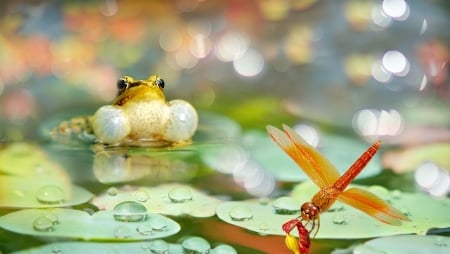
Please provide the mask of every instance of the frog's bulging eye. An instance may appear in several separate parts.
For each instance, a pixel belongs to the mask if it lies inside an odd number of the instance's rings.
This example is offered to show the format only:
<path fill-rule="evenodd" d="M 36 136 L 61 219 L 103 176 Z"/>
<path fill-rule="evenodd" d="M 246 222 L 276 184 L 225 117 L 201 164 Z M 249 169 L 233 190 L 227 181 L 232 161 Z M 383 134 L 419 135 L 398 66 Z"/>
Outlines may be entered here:
<path fill-rule="evenodd" d="M 163 88 L 164 88 L 165 84 L 164 80 L 159 78 L 157 79 L 155 80 L 157 81 L 155 81 L 158 87 Z"/>
<path fill-rule="evenodd" d="M 128 85 L 129 85 L 127 81 L 125 79 L 121 78 L 122 79 L 119 79 L 117 83 L 117 89 L 118 87 L 119 91 L 123 91 L 123 90 L 127 89 Z"/>

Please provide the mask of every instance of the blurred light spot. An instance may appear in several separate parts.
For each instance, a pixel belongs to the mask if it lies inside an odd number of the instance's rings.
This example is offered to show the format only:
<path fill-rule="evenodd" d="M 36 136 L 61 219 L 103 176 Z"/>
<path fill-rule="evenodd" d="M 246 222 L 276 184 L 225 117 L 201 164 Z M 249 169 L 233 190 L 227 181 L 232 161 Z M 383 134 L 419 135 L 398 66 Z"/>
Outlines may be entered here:
<path fill-rule="evenodd" d="M 382 4 L 383 12 L 387 15 L 395 19 L 400 20 L 406 20 L 408 17 L 410 12 L 409 5 L 403 0 L 384 0 Z"/>
<path fill-rule="evenodd" d="M 435 163 L 431 162 L 425 162 L 418 167 L 415 173 L 415 180 L 418 186 L 423 190 L 434 196 L 441 197 L 445 197 L 450 191 L 450 175 L 444 170 L 438 167 Z"/>
<path fill-rule="evenodd" d="M 361 30 L 366 29 L 368 24 L 370 20 L 370 14 L 373 4 L 373 2 L 367 1 L 358 1 L 352 0 L 354 1 L 349 1 L 345 4 L 344 9 L 344 14 L 352 28 L 356 29 L 357 30 Z"/>
<path fill-rule="evenodd" d="M 373 61 L 373 56 L 366 54 L 354 54 L 345 58 L 344 67 L 345 67 L 345 71 L 347 75 L 355 84 L 362 85 L 367 81 L 371 74 L 371 69 Z"/>
<path fill-rule="evenodd" d="M 233 178 L 236 183 L 244 187 L 247 192 L 255 196 L 263 197 L 269 195 L 273 190 L 275 186 L 275 180 L 272 175 L 266 172 L 259 164 L 252 160 L 248 160 L 247 162 L 240 167 L 236 167 L 233 173 Z"/>
<path fill-rule="evenodd" d="M 187 51 L 183 50 L 176 52 L 175 55 L 176 62 L 180 68 L 188 69 L 192 68 L 197 65 L 198 61 L 198 59 L 196 58 Z"/>
<path fill-rule="evenodd" d="M 116 15 L 118 11 L 118 7 L 117 2 L 116 0 L 105 0 L 103 5 L 100 8 L 100 12 L 105 16 L 112 16 Z"/>
<path fill-rule="evenodd" d="M 293 128 L 307 143 L 314 147 L 317 147 L 319 143 L 320 139 L 319 134 L 316 129 L 308 125 L 304 124 L 298 124 L 293 127 Z"/>
<path fill-rule="evenodd" d="M 275 21 L 283 19 L 288 13 L 289 11 L 289 1 L 287 0 L 260 0 L 262 1 L 257 1 L 258 4 L 262 14 L 266 19 Z"/>
<path fill-rule="evenodd" d="M 427 77 L 425 76 L 427 75 L 423 75 L 423 77 L 421 81 L 419 91 L 423 91 L 427 85 L 428 81 Z"/>
<path fill-rule="evenodd" d="M 216 55 L 218 59 L 224 62 L 229 62 L 235 59 L 240 57 L 247 51 L 249 44 L 248 40 L 239 33 L 230 32 L 226 34 L 219 40 Z"/>
<path fill-rule="evenodd" d="M 190 51 L 192 55 L 198 58 L 202 58 L 206 57 L 209 53 L 211 49 L 211 42 L 207 37 L 202 34 L 196 34 L 190 44 Z"/>
<path fill-rule="evenodd" d="M 285 40 L 284 45 L 284 50 L 286 51 L 286 55 L 292 62 L 297 63 L 307 63 L 311 61 L 313 57 L 313 53 L 312 42 L 314 34 L 311 28 L 307 26 L 297 26 L 290 29 Z"/>
<path fill-rule="evenodd" d="M 24 120 L 32 116 L 35 111 L 36 107 L 35 99 L 33 95 L 29 90 L 23 89 L 19 89 L 8 92 L 2 95 L 2 99 L 0 102 L 0 115 L 4 116 L 9 120 L 14 122 Z"/>
<path fill-rule="evenodd" d="M 233 62 L 233 66 L 236 72 L 241 75 L 243 76 L 250 77 L 260 74 L 263 69 L 264 65 L 264 59 L 262 55 L 257 51 L 254 49 L 249 48 L 240 58 L 234 60 Z"/>
<path fill-rule="evenodd" d="M 174 28 L 172 29 L 168 28 L 170 29 L 166 29 L 160 34 L 159 43 L 161 47 L 161 48 L 167 51 L 175 51 L 181 47 L 182 43 L 182 35 L 180 31 Z"/>
<path fill-rule="evenodd" d="M 231 145 L 226 145 L 216 150 L 213 150 L 207 153 L 203 157 L 203 159 L 208 166 L 219 171 L 219 172 L 224 173 L 230 174 L 237 171 L 245 165 L 249 159 L 249 153 L 245 150 L 239 146 Z"/>
<path fill-rule="evenodd" d="M 427 20 L 428 19 L 423 19 L 423 20 L 420 31 L 420 35 L 423 35 L 426 31 L 428 27 Z"/>
<path fill-rule="evenodd" d="M 378 25 L 379 27 L 384 28 L 388 27 L 392 22 L 392 18 L 386 15 L 382 10 L 380 6 L 376 5 L 372 7 L 371 12 L 371 18 L 374 24 Z"/>
<path fill-rule="evenodd" d="M 360 135 L 365 137 L 370 136 L 392 136 L 399 135 L 403 131 L 404 123 L 403 119 L 399 112 L 393 109 L 388 111 L 384 110 L 364 109 L 357 112 L 353 118 L 353 126 Z"/>
<path fill-rule="evenodd" d="M 374 79 L 382 83 L 386 83 L 390 81 L 392 77 L 392 74 L 384 69 L 382 65 L 381 61 L 373 61 L 371 67 L 371 74 Z"/>
<path fill-rule="evenodd" d="M 188 26 L 187 30 L 190 36 L 194 37 L 199 34 L 201 34 L 207 37 L 210 35 L 212 27 L 210 22 L 205 20 L 195 20 L 197 21 L 190 22 L 188 25 Z"/>
<path fill-rule="evenodd" d="M 409 72 L 410 66 L 409 62 L 407 59 L 401 52 L 397 51 L 388 51 L 383 55 L 382 60 L 383 67 L 388 71 L 396 75 L 400 76 L 404 76 Z"/>

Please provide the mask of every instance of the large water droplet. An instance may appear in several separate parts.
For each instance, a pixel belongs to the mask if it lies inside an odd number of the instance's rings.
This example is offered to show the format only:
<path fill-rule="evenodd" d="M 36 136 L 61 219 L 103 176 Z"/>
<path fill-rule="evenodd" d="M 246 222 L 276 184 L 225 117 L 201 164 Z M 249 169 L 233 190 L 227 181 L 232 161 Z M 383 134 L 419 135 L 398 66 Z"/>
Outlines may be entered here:
<path fill-rule="evenodd" d="M 229 215 L 232 220 L 237 221 L 242 221 L 249 220 L 253 218 L 253 215 L 251 209 L 245 206 L 235 206 L 229 211 Z"/>
<path fill-rule="evenodd" d="M 148 249 L 144 249 L 144 250 L 149 251 L 154 254 L 168 254 L 169 252 L 169 244 L 167 243 L 163 240 L 155 240 L 148 243 Z"/>
<path fill-rule="evenodd" d="M 211 247 L 209 243 L 204 239 L 200 237 L 190 237 L 185 240 L 182 243 L 183 252 L 185 253 L 196 254 L 208 254 Z"/>
<path fill-rule="evenodd" d="M 172 189 L 168 194 L 169 199 L 174 203 L 183 203 L 192 200 L 193 196 L 192 192 L 189 188 L 185 187 L 176 187 Z"/>
<path fill-rule="evenodd" d="M 149 197 L 148 193 L 144 190 L 139 190 L 135 192 L 134 195 L 137 201 L 144 203 L 144 202 L 148 201 Z"/>
<path fill-rule="evenodd" d="M 115 206 L 113 210 L 114 219 L 118 221 L 131 222 L 145 221 L 147 214 L 147 209 L 141 204 L 134 201 L 124 201 Z"/>
<path fill-rule="evenodd" d="M 237 252 L 232 246 L 224 244 L 221 244 L 217 246 L 209 253 L 212 254 L 237 254 Z"/>
<path fill-rule="evenodd" d="M 117 226 L 114 230 L 114 236 L 117 238 L 121 239 L 130 238 L 131 236 L 131 231 L 128 227 L 121 225 L 122 226 Z"/>
<path fill-rule="evenodd" d="M 300 203 L 291 197 L 278 197 L 272 204 L 273 209 L 276 214 L 289 215 L 296 214 L 300 212 Z"/>
<path fill-rule="evenodd" d="M 334 216 L 333 219 L 333 223 L 339 225 L 345 225 L 346 223 L 345 217 L 343 215 L 339 214 L 338 214 Z"/>
<path fill-rule="evenodd" d="M 53 222 L 44 216 L 39 216 L 41 217 L 37 217 L 33 222 L 33 228 L 37 231 L 45 232 L 49 232 L 53 230 Z"/>
<path fill-rule="evenodd" d="M 46 204 L 59 204 L 63 202 L 65 197 L 63 190 L 60 187 L 52 185 L 48 185 L 40 188 L 37 192 L 36 197 L 39 202 Z"/>

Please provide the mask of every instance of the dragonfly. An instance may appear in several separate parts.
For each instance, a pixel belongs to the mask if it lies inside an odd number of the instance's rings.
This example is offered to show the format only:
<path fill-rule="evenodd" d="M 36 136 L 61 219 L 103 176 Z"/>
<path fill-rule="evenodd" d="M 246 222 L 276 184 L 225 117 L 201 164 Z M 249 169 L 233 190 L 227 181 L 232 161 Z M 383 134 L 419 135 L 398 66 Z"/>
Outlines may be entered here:
<path fill-rule="evenodd" d="M 310 238 L 309 233 L 310 233 L 302 223 L 302 221 L 297 218 L 295 218 L 284 223 L 282 226 L 283 232 L 284 230 L 286 234 L 285 243 L 288 248 L 295 253 L 306 254 L 310 253 L 309 252 L 310 242 Z M 298 240 L 289 233 L 296 227 L 297 229 L 299 238 L 298 239 Z"/>
<path fill-rule="evenodd" d="M 382 199 L 366 190 L 354 187 L 346 189 L 352 180 L 360 173 L 373 157 L 376 153 L 381 145 L 381 141 L 377 141 L 368 148 L 350 167 L 342 176 L 329 160 L 306 142 L 303 138 L 287 125 L 283 125 L 283 131 L 270 125 L 266 127 L 269 134 L 273 141 L 277 144 L 301 167 L 306 174 L 320 189 L 313 197 L 311 202 L 306 202 L 301 206 L 299 220 L 307 222 L 305 224 L 311 223 L 310 229 L 310 233 L 315 230 L 314 237 L 320 229 L 320 214 L 328 210 L 336 200 L 343 202 L 359 210 L 384 223 L 395 225 L 399 225 L 404 221 L 409 221 L 408 217 Z"/>

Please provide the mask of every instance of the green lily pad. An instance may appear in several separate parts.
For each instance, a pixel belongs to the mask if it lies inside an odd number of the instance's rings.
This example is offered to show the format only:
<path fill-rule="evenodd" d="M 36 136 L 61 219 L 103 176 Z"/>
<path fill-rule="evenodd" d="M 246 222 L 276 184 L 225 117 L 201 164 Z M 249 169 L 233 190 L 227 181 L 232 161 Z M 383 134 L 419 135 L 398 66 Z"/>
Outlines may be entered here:
<path fill-rule="evenodd" d="M 120 207 L 112 211 L 100 211 L 91 215 L 87 212 L 76 210 L 59 208 L 49 209 L 26 209 L 10 213 L 0 217 L 0 228 L 17 233 L 45 237 L 77 238 L 87 240 L 125 240 L 125 241 L 161 238 L 176 234 L 180 230 L 180 226 L 174 221 L 168 218 L 158 214 L 149 213 L 143 208 L 133 202 L 124 204 Z"/>
<path fill-rule="evenodd" d="M 187 215 L 195 217 L 210 217 L 215 215 L 216 207 L 222 202 L 214 197 L 211 197 L 187 185 L 177 184 L 164 184 L 154 187 L 141 187 L 125 186 L 119 189 L 114 187 L 110 188 L 103 194 L 93 199 L 92 203 L 100 209 L 103 210 L 111 210 L 119 203 L 130 200 L 134 200 L 139 202 L 146 207 L 149 212 L 174 216 Z"/>
<path fill-rule="evenodd" d="M 110 243 L 88 242 L 63 242 L 53 243 L 30 249 L 14 252 L 16 254 L 37 254 L 60 253 L 82 254 L 89 253 L 103 254 L 118 253 L 133 253 L 137 254 L 142 253 L 155 253 L 178 254 L 183 254 L 188 253 L 183 250 L 184 246 L 188 249 L 193 246 L 196 249 L 190 249 L 192 253 L 228 254 L 236 254 L 237 252 L 232 246 L 224 244 L 220 244 L 212 248 L 208 242 L 202 238 L 194 236 L 186 237 L 176 244 L 167 242 L 161 239 L 137 242 L 120 242 Z M 200 252 L 203 246 L 206 246 L 208 252 Z"/>
<path fill-rule="evenodd" d="M 397 236 L 384 237 L 375 239 L 368 241 L 363 244 L 356 247 L 353 253 L 375 253 L 394 254 L 398 253 L 419 254 L 429 253 L 432 254 L 444 254 L 449 253 L 450 241 L 450 237 L 438 236 L 416 235 L 401 235 Z"/>
<path fill-rule="evenodd" d="M 308 179 L 306 175 L 296 163 L 279 147 L 271 140 L 266 132 L 253 130 L 245 133 L 241 139 L 243 140 L 242 144 L 231 144 L 219 147 L 214 147 L 202 153 L 202 158 L 207 165 L 222 172 L 228 171 L 232 172 L 233 168 L 238 166 L 246 161 L 251 160 L 274 175 L 277 180 L 297 182 Z M 341 173 L 344 173 L 349 167 L 369 146 L 369 145 L 361 141 L 335 136 L 323 136 L 323 145 L 321 150 L 322 154 L 330 160 Z M 377 174 L 381 172 L 380 155 L 376 155 L 361 173 L 356 177 L 359 179 L 369 177 Z"/>
<path fill-rule="evenodd" d="M 70 178 L 62 167 L 49 159 L 47 155 L 37 146 L 23 143 L 16 143 L 7 146 L 0 151 L 0 185 L 2 190 L 0 193 L 0 207 L 23 208 L 61 207 L 79 204 L 89 201 L 92 197 L 91 193 L 80 187 L 71 184 Z"/>
<path fill-rule="evenodd" d="M 382 187 L 378 186 L 366 187 L 358 186 L 386 199 L 412 220 L 408 222 L 403 222 L 401 226 L 394 226 L 382 223 L 356 209 L 337 201 L 327 212 L 321 214 L 320 221 L 320 230 L 315 238 L 342 239 L 353 239 L 412 233 L 422 234 L 432 227 L 446 227 L 450 226 L 448 218 L 450 211 L 450 199 L 436 200 L 419 193 L 413 194 L 403 193 L 399 191 L 389 191 Z M 317 187 L 310 182 L 306 182 L 296 186 L 290 197 L 282 197 L 277 200 L 261 201 L 256 200 L 225 202 L 218 207 L 217 214 L 219 218 L 231 224 L 263 234 L 285 235 L 280 226 L 285 222 L 299 216 L 299 208 L 302 203 L 309 201 L 314 194 L 318 191 Z"/>

